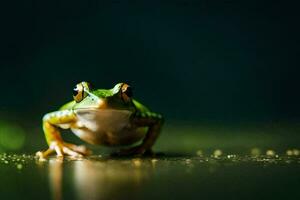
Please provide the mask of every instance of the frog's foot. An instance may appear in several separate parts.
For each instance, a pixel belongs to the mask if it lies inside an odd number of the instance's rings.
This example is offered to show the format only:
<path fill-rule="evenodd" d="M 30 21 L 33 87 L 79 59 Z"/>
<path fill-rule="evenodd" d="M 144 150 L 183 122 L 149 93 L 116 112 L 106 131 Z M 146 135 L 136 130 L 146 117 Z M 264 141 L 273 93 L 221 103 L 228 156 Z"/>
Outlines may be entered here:
<path fill-rule="evenodd" d="M 91 153 L 90 149 L 89 151 L 85 146 L 78 146 L 73 144 L 62 142 L 52 142 L 47 150 L 43 152 L 41 151 L 37 152 L 36 155 L 38 158 L 42 158 L 42 159 L 47 157 L 51 154 L 56 153 L 58 157 L 62 157 L 65 155 L 67 155 L 75 157 L 80 157 L 88 155 L 92 154 Z"/>
<path fill-rule="evenodd" d="M 143 155 L 148 156 L 153 156 L 154 154 L 152 150 L 151 149 L 147 150 L 141 146 L 137 146 L 127 149 L 122 149 L 119 151 L 112 154 L 112 156 L 145 156 Z"/>

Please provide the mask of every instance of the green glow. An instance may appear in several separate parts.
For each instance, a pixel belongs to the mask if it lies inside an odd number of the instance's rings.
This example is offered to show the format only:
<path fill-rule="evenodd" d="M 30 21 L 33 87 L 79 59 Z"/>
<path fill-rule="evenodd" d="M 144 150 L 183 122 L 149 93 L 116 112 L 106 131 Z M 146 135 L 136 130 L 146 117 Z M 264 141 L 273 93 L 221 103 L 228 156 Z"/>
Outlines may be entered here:
<path fill-rule="evenodd" d="M 25 131 L 18 125 L 11 122 L 4 121 L 0 121 L 0 151 L 15 150 L 21 149 L 23 147 L 25 140 Z"/>

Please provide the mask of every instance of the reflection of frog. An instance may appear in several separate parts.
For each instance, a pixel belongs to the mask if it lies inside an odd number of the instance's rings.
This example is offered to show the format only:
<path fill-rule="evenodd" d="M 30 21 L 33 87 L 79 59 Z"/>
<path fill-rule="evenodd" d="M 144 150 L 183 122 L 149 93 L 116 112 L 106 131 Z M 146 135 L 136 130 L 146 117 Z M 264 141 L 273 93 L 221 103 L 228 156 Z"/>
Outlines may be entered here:
<path fill-rule="evenodd" d="M 64 105 L 57 111 L 46 114 L 43 119 L 43 128 L 47 142 L 49 146 L 48 150 L 41 152 L 37 152 L 37 156 L 42 157 L 46 157 L 50 154 L 56 152 L 58 156 L 68 155 L 75 156 L 86 155 L 90 152 L 84 147 L 64 142 L 61 136 L 58 128 L 71 129 L 78 137 L 87 142 L 93 144 L 99 144 L 108 146 L 131 145 L 143 139 L 142 143 L 128 149 L 124 149 L 119 152 L 119 155 L 141 155 L 148 152 L 151 152 L 151 148 L 158 136 L 163 122 L 162 116 L 150 111 L 144 106 L 132 98 L 132 89 L 127 83 L 119 83 L 109 90 L 101 89 L 91 90 L 90 85 L 86 82 L 80 82 L 74 89 L 74 100 Z"/>

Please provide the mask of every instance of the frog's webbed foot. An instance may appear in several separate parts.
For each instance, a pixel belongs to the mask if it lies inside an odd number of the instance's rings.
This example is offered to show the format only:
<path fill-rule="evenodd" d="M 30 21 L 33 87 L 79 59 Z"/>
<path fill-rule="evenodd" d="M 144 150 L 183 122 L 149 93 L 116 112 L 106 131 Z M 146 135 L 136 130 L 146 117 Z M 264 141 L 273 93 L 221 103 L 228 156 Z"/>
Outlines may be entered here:
<path fill-rule="evenodd" d="M 76 157 L 80 157 L 88 155 L 92 154 L 91 153 L 91 151 L 84 146 L 78 146 L 73 144 L 62 142 L 52 142 L 47 150 L 42 152 L 42 151 L 37 152 L 36 155 L 39 158 L 45 158 L 52 154 L 56 152 L 56 153 L 58 157 L 62 157 L 65 155 Z"/>

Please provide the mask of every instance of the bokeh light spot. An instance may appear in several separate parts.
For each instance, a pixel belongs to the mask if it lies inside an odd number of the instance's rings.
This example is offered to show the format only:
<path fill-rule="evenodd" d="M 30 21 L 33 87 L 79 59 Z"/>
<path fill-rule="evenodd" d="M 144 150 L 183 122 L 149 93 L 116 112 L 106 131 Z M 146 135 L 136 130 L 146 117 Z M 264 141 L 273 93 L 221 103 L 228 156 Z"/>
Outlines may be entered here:
<path fill-rule="evenodd" d="M 18 150 L 22 148 L 24 144 L 25 140 L 25 131 L 18 125 L 17 124 L 5 121 L 0 121 L 0 150 L 4 151 L 13 150 Z"/>

